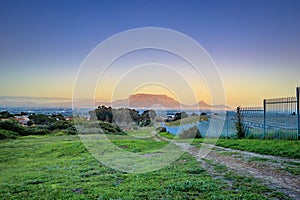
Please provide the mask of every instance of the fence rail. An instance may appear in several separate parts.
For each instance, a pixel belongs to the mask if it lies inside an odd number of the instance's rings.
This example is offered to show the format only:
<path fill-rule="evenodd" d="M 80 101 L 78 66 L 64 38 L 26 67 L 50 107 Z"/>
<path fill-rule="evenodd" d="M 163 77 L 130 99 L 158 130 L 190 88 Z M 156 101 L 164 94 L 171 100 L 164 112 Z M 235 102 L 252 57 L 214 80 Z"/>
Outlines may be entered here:
<path fill-rule="evenodd" d="M 242 123 L 245 128 L 246 132 L 246 137 L 252 138 L 269 139 L 300 139 L 300 101 L 299 97 L 300 87 L 296 87 L 296 97 L 289 97 L 269 99 L 263 99 L 263 107 L 239 107 L 238 109 L 242 119 Z M 163 125 L 169 133 L 173 134 L 177 134 L 194 126 L 198 127 L 200 132 L 203 137 L 235 137 L 236 133 L 237 111 L 227 111 L 223 128 L 222 132 L 219 134 L 208 134 L 209 125 L 210 123 L 206 121 L 174 127 L 170 127 Z"/>
<path fill-rule="evenodd" d="M 289 97 L 269 99 L 263 99 L 263 107 L 243 107 L 239 108 L 243 119 L 243 124 L 246 128 L 247 135 L 245 136 L 250 136 L 254 138 L 264 138 L 287 139 L 300 139 L 300 118 L 299 109 L 300 105 L 299 98 L 299 87 L 296 88 L 296 97 Z"/>

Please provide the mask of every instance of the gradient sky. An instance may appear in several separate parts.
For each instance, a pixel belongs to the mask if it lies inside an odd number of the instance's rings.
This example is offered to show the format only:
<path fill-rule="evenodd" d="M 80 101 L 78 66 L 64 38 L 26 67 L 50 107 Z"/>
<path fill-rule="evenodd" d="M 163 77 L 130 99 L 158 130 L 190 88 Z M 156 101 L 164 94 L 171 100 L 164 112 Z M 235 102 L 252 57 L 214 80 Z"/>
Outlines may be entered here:
<path fill-rule="evenodd" d="M 218 67 L 224 82 L 227 98 L 227 104 L 233 107 L 239 105 L 261 105 L 262 99 L 287 96 L 294 96 L 296 86 L 300 86 L 300 1 L 283 0 L 235 1 L 170 1 L 166 0 L 148 1 L 141 0 L 137 1 L 81 1 L 61 0 L 42 1 L 0 0 L 0 96 L 66 97 L 72 97 L 73 85 L 77 71 L 85 58 L 93 48 L 102 41 L 115 34 L 129 29 L 141 27 L 162 27 L 172 29 L 183 33 L 191 37 L 201 44 L 208 52 Z M 107 100 L 109 96 L 102 95 L 98 97 Z M 202 96 L 204 100 L 209 101 L 206 96 Z"/>

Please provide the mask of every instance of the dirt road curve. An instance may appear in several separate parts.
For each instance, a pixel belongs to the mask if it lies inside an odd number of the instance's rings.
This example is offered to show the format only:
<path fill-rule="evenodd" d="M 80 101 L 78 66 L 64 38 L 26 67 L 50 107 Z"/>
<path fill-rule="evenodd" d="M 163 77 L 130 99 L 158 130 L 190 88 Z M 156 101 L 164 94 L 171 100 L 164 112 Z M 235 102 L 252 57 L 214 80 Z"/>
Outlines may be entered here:
<path fill-rule="evenodd" d="M 283 158 L 280 157 L 263 155 L 220 147 L 213 147 L 205 158 L 201 158 L 199 154 L 200 149 L 186 143 L 172 142 L 181 147 L 185 151 L 189 153 L 196 158 L 209 173 L 214 177 L 219 176 L 217 177 L 223 176 L 219 173 L 217 173 L 212 165 L 221 164 L 226 166 L 234 172 L 244 176 L 249 176 L 254 177 L 260 179 L 262 183 L 274 189 L 285 194 L 293 199 L 300 199 L 300 176 L 295 174 L 291 169 L 299 167 L 300 160 Z M 203 144 L 203 148 L 211 148 L 211 146 L 207 144 Z"/>

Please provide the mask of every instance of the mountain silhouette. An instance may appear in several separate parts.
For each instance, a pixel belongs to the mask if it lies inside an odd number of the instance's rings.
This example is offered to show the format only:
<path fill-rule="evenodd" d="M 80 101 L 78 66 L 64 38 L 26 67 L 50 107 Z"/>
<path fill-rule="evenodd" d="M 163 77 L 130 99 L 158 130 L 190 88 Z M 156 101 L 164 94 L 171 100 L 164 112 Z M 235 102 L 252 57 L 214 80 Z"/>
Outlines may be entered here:
<path fill-rule="evenodd" d="M 211 105 L 203 101 L 199 101 L 198 103 L 191 105 L 184 104 L 179 102 L 173 98 L 163 94 L 148 94 L 140 93 L 131 95 L 126 99 L 120 99 L 110 102 L 97 101 L 90 99 L 78 100 L 73 104 L 79 107 L 89 108 L 94 107 L 105 105 L 106 106 L 111 106 L 115 108 L 125 108 L 123 107 L 146 109 L 150 108 L 155 109 L 186 109 L 195 110 L 199 109 L 204 110 L 208 110 L 212 109 L 217 110 L 228 110 L 232 108 L 222 104 L 216 105 Z M 61 102 L 53 102 L 45 103 L 45 99 L 41 98 L 38 99 L 27 97 L 22 102 L 20 98 L 16 97 L 15 100 L 11 97 L 10 98 L 11 102 L 4 98 L 2 102 L 0 97 L 0 106 L 5 106 L 14 107 L 12 106 L 21 107 L 63 107 L 68 108 L 66 107 L 72 108 L 72 103 L 71 98 L 69 101 Z"/>

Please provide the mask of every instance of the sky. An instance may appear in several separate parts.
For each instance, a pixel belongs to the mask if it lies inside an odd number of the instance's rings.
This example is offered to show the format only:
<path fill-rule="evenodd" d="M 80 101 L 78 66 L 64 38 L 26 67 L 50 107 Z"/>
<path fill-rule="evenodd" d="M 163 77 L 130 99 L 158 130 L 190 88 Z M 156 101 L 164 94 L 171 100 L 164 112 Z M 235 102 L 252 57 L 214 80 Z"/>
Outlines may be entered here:
<path fill-rule="evenodd" d="M 61 98 L 72 98 L 73 88 L 77 73 L 84 60 L 97 45 L 111 36 L 130 29 L 145 27 L 160 27 L 178 31 L 194 39 L 205 49 L 216 65 L 222 78 L 226 95 L 226 104 L 233 107 L 240 105 L 245 106 L 260 106 L 264 98 L 272 98 L 290 96 L 294 96 L 296 86 L 300 86 L 300 1 L 284 0 L 279 1 L 273 0 L 251 0 L 207 1 L 195 0 L 180 1 L 158 0 L 147 1 L 143 0 L 135 1 L 116 0 L 104 1 L 81 1 L 61 0 L 57 1 L 21 0 L 0 0 L 0 96 L 15 96 Z M 209 92 L 202 84 L 198 84 L 191 82 L 196 92 L 197 100 L 210 101 Z M 164 93 L 164 89 L 148 86 L 144 86 L 134 92 Z M 97 92 L 97 99 L 107 100 L 111 99 L 110 88 L 103 92 Z M 182 103 L 189 103 L 190 96 L 186 95 Z M 111 70 L 113 77 L 119 66 L 115 65 L 115 70 Z M 156 76 L 163 76 L 167 73 L 160 73 Z"/>

